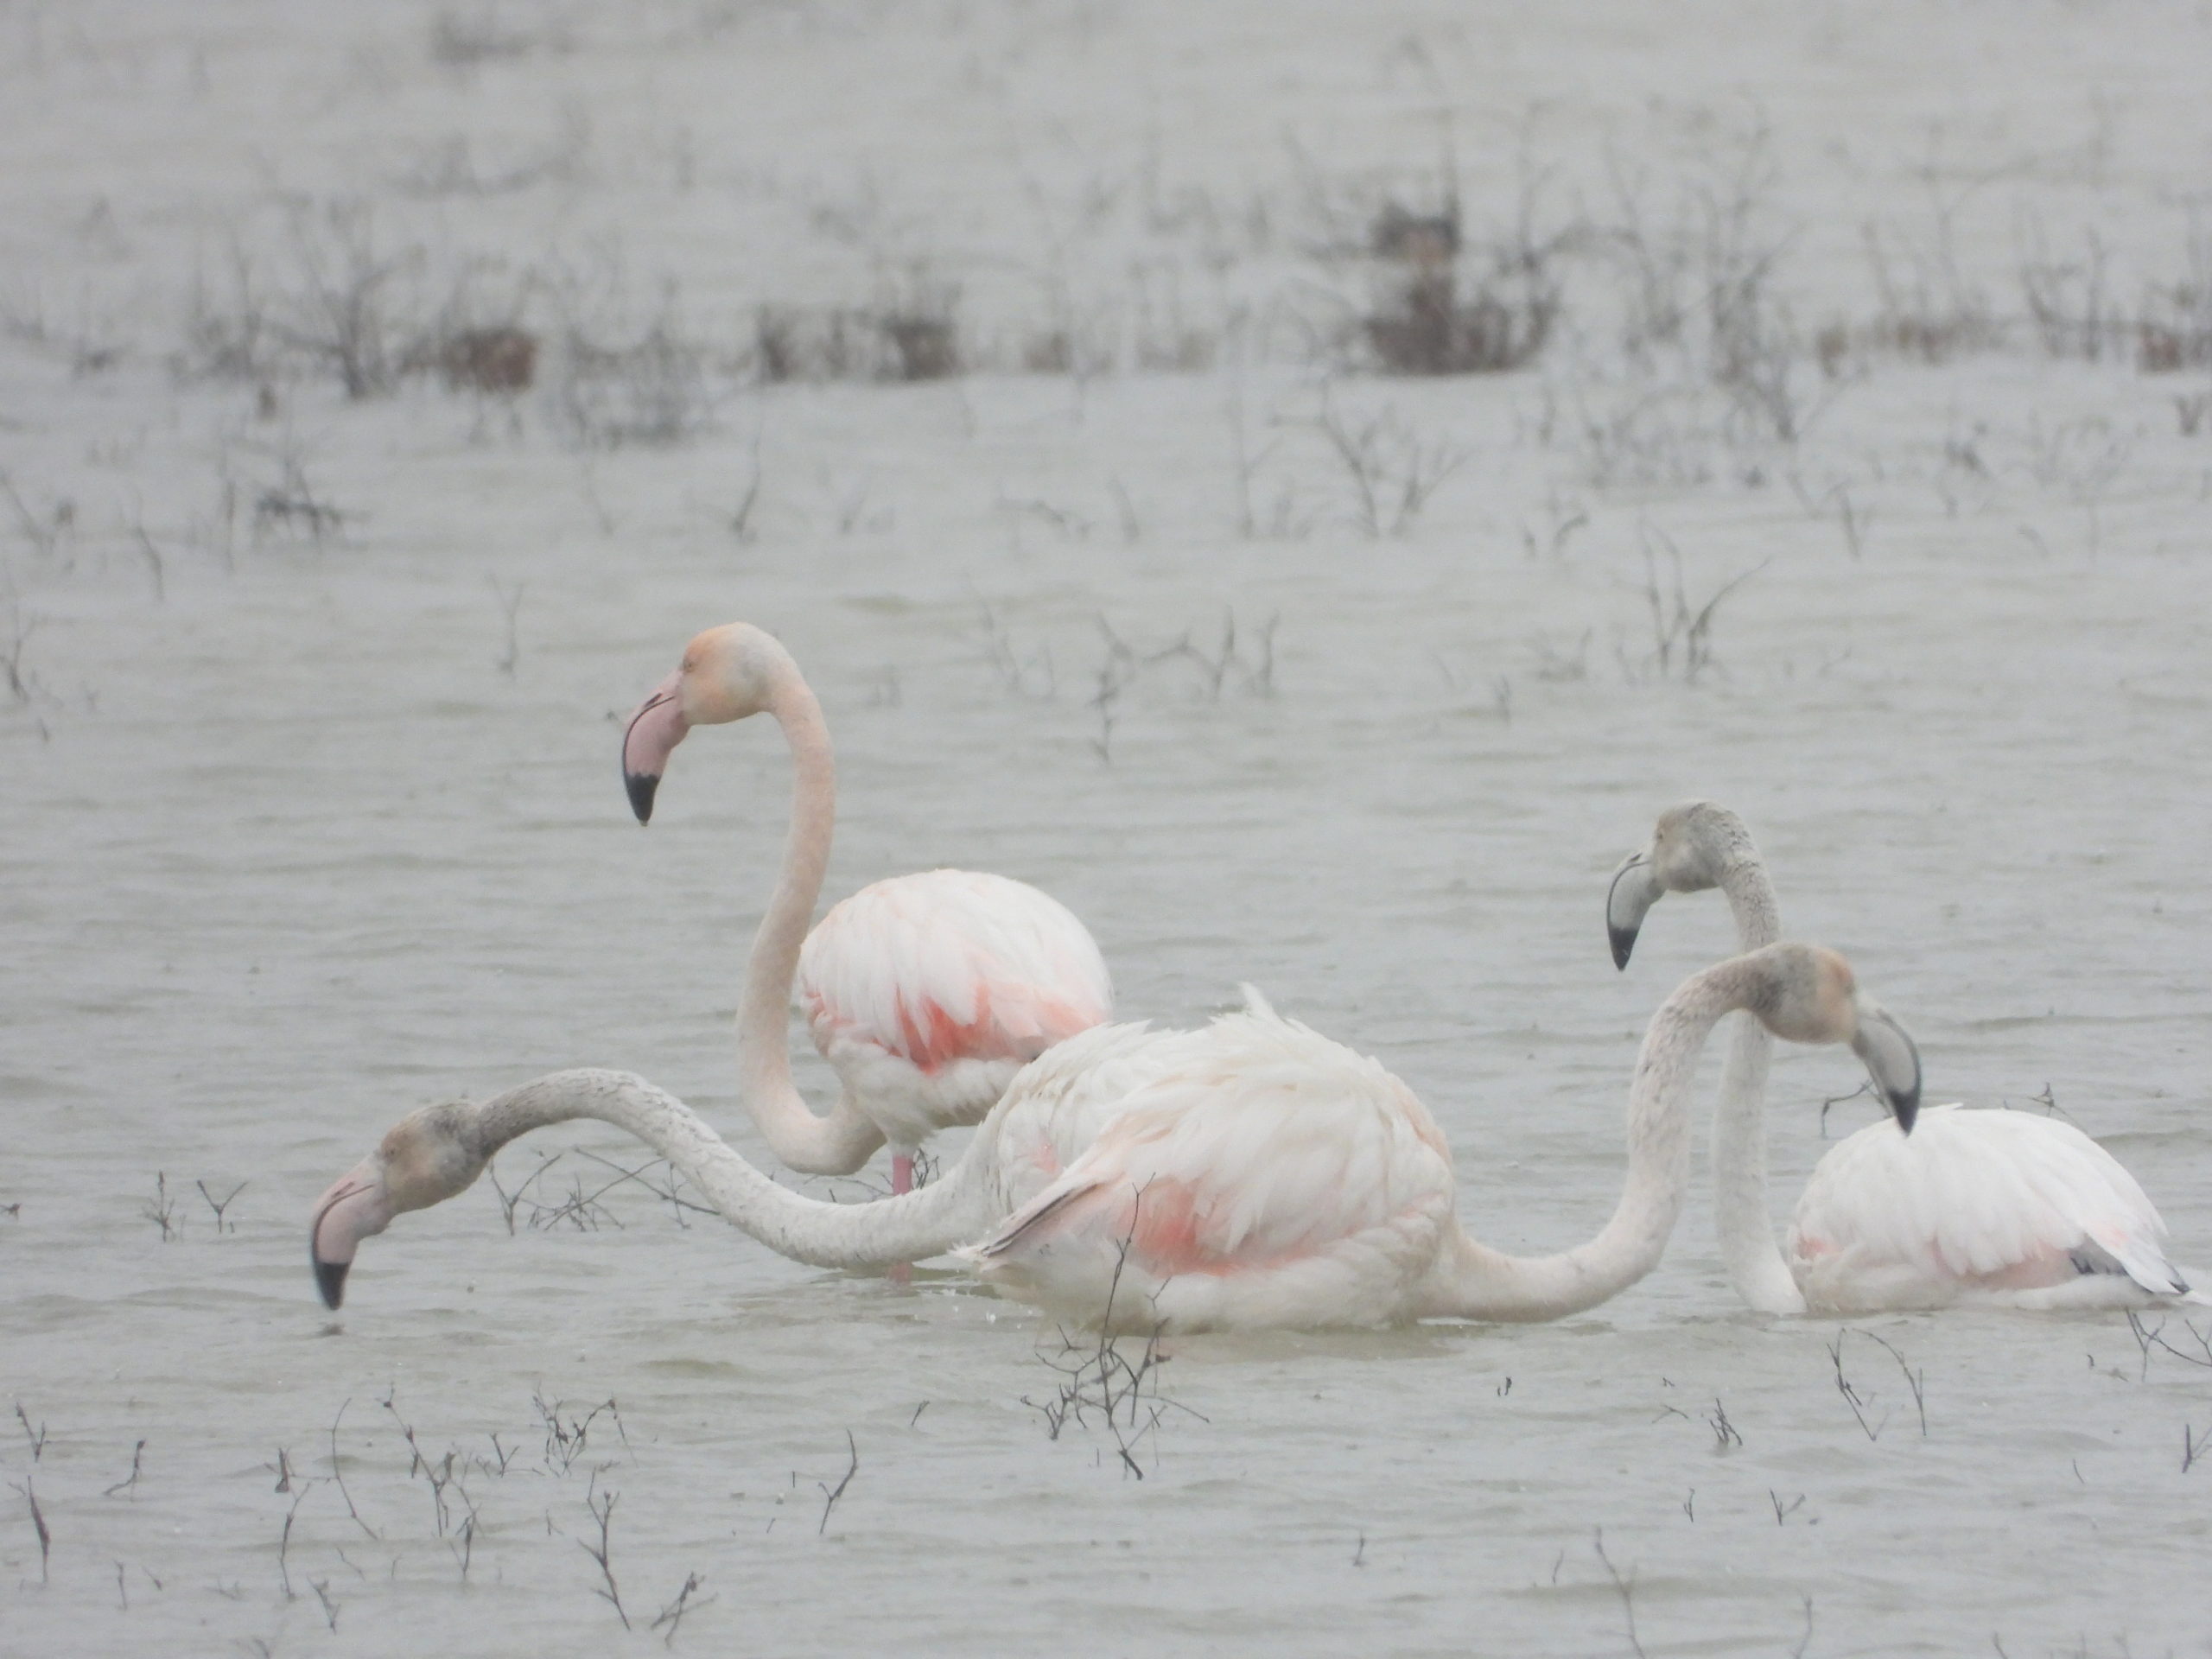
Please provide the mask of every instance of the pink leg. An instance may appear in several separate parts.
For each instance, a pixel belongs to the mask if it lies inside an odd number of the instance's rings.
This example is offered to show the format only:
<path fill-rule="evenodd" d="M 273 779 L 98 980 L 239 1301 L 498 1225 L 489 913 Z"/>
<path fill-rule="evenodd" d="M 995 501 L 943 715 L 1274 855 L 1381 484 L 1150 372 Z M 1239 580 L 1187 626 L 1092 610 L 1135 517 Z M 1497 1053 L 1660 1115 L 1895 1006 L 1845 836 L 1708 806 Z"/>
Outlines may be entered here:
<path fill-rule="evenodd" d="M 892 1191 L 894 1196 L 912 1191 L 913 1160 L 910 1154 L 895 1154 L 893 1161 Z M 893 1264 L 889 1270 L 888 1276 L 892 1283 L 901 1285 L 910 1284 L 912 1276 L 911 1265 L 903 1262 Z"/>

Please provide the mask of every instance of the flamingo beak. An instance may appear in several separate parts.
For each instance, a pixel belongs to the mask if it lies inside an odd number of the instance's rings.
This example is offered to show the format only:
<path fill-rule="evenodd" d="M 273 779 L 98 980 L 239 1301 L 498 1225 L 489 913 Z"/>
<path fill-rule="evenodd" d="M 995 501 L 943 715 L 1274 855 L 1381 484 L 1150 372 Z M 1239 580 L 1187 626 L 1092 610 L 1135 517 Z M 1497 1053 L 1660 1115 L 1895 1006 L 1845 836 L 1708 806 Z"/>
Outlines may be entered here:
<path fill-rule="evenodd" d="M 396 1214 L 377 1160 L 372 1157 L 328 1189 L 317 1204 L 310 1228 L 310 1257 L 319 1290 L 326 1306 L 334 1310 L 341 1305 L 346 1281 L 360 1239 L 384 1231 Z"/>
<path fill-rule="evenodd" d="M 689 731 L 690 723 L 683 712 L 680 692 L 681 671 L 664 680 L 632 715 L 624 734 L 621 762 L 625 785 L 635 816 L 641 824 L 649 823 L 657 789 L 671 753 Z"/>
<path fill-rule="evenodd" d="M 1645 851 L 1631 855 L 1617 871 L 1609 892 L 1606 907 L 1607 931 L 1616 969 L 1625 970 L 1646 914 L 1664 893 Z"/>
<path fill-rule="evenodd" d="M 1850 1046 L 1866 1065 L 1875 1087 L 1904 1135 L 1911 1134 L 1921 1099 L 1922 1075 L 1920 1058 L 1912 1038 L 1897 1020 L 1877 1006 L 1862 1001 L 1858 1010 L 1858 1028 Z"/>

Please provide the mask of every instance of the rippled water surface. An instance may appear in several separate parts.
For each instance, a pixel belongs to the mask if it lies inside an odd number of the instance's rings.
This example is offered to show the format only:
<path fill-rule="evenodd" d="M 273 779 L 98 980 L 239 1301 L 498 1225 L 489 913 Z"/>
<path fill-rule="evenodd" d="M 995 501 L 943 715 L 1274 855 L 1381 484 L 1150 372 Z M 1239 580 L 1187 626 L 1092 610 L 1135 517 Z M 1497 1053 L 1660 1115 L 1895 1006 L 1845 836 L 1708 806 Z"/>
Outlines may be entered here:
<path fill-rule="evenodd" d="M 2135 1170 L 2169 1217 L 2179 1260 L 2212 1265 L 2206 779 L 2212 760 L 2206 439 L 2177 431 L 2178 381 L 2013 355 L 1941 369 L 1892 364 L 1843 391 L 1806 448 L 1672 483 L 1599 488 L 1538 429 L 1537 377 L 1349 388 L 1466 452 L 1414 534 L 1370 542 L 1337 509 L 1325 450 L 1294 451 L 1304 534 L 1238 537 L 1223 373 L 759 392 L 685 446 L 590 454 L 420 385 L 385 404 L 299 404 L 326 492 L 359 516 L 327 545 L 240 532 L 226 562 L 182 532 L 217 437 L 271 445 L 243 395 L 140 367 L 92 379 L 14 340 L 0 451 L 29 505 L 78 501 L 73 543 L 10 553 L 29 698 L 0 707 L 1 1382 L 18 1418 L 0 1438 L 0 1651 L 600 1653 L 665 1637 L 677 1652 L 1946 1653 L 2203 1653 L 2212 1356 L 2176 1322 L 2146 1351 L 2121 1316 L 1910 1315 L 1843 1327 L 1745 1314 L 1720 1280 L 1702 1183 L 1663 1267 L 1614 1305 L 1553 1326 L 1183 1339 L 1148 1382 L 1131 1466 L 1095 1410 L 1051 1432 L 1060 1338 L 954 1274 L 924 1268 L 911 1287 L 799 1268 L 618 1176 L 645 1154 L 591 1125 L 543 1133 L 501 1156 L 513 1225 L 488 1183 L 365 1245 L 341 1318 L 315 1303 L 303 1252 L 308 1204 L 410 1107 L 581 1063 L 643 1071 L 765 1158 L 734 1106 L 728 1014 L 784 829 L 786 757 L 765 721 L 694 735 L 642 832 L 620 796 L 615 722 L 702 626 L 741 616 L 778 632 L 822 693 L 843 788 L 830 892 L 945 862 L 1008 872 L 1053 891 L 1093 925 L 1130 1017 L 1200 1020 L 1244 982 L 1407 1077 L 1452 1138 L 1469 1227 L 1507 1249 L 1558 1249 L 1594 1232 L 1618 1191 L 1622 1101 L 1641 1022 L 1669 985 L 1727 948 L 1718 900 L 1666 902 L 1626 976 L 1610 968 L 1599 915 L 1605 877 L 1668 802 L 1703 793 L 1735 805 L 1764 843 L 1793 933 L 1839 946 L 1921 1040 L 1930 1099 L 2063 1109 Z M 55 8 L 13 8 L 15 86 L 117 112 L 192 99 L 184 46 L 125 8 L 79 51 Z M 2035 10 L 2017 100 L 1963 113 L 1916 79 L 1881 153 L 1894 172 L 1929 110 L 2029 140 L 2039 86 L 2103 33 Z M 1083 83 L 1062 26 L 988 13 L 931 35 L 929 96 L 963 111 L 962 53 L 1040 52 L 1021 96 Z M 1772 1092 L 1781 1204 L 1821 1153 L 1820 1103 L 1857 1082 L 1846 1054 L 1783 1055 Z M 1645 585 L 1673 543 L 1696 604 L 1737 575 L 1694 684 L 1655 663 Z M 1808 152 L 1857 105 L 1795 35 L 1699 87 L 1815 86 L 1786 136 Z M 1637 35 L 1617 19 L 1599 39 L 1530 38 L 1534 61 L 1636 87 Z M 2119 145 L 2115 192 L 2167 120 L 2202 155 L 2202 123 L 2162 79 Z M 1261 54 L 1281 108 L 1340 41 L 1310 16 Z M 129 535 L 133 492 L 175 519 L 157 595 Z M 1389 29 L 1367 20 L 1350 84 L 1395 100 Z M 769 509 L 749 540 L 726 528 L 760 431 Z M 623 190 L 612 137 L 563 213 Z M 1855 490 L 1862 537 L 1784 485 Z M 777 49 L 829 86 L 841 59 L 804 30 Z M 297 165 L 346 175 L 341 107 Z M 215 35 L 216 97 L 244 98 L 241 38 Z M 1169 29 L 1109 8 L 1092 22 L 1118 50 Z M 43 150 L 54 202 L 84 207 L 74 162 Z M 420 34 L 370 43 L 402 84 Z M 2069 458 L 2093 437 L 2120 457 L 2101 482 Z M 2174 54 L 2206 63 L 2206 31 L 2173 14 Z M 346 49 L 290 45 L 311 86 Z M 1249 393 L 1304 409 L 1294 374 Z M 1368 107 L 1332 81 L 1331 122 Z"/>

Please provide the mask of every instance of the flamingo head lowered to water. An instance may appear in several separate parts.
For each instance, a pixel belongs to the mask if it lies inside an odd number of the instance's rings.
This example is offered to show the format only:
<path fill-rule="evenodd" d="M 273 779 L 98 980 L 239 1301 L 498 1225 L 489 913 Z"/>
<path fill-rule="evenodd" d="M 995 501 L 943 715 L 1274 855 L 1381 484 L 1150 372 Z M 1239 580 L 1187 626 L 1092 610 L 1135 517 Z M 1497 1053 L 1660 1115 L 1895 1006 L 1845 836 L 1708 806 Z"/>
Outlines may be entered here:
<path fill-rule="evenodd" d="M 434 1205 L 467 1188 L 482 1171 L 486 1160 L 471 1132 L 477 1114 L 467 1103 L 453 1102 L 424 1107 L 409 1115 L 387 1133 L 376 1151 L 325 1192 L 315 1208 L 310 1233 L 310 1255 L 319 1289 L 327 1306 L 335 1310 L 342 1301 L 346 1280 L 360 1240 L 384 1231 L 398 1214 Z"/>
<path fill-rule="evenodd" d="M 1789 983 L 1752 1009 L 1770 1031 L 1789 1040 L 1807 1043 L 1845 1041 L 1866 1066 L 1880 1096 L 1904 1133 L 1910 1135 L 1917 1114 L 1921 1091 L 1921 1061 L 1913 1039 L 1893 1017 L 1859 990 L 1853 971 L 1840 954 L 1811 946 L 1789 959 Z"/>
<path fill-rule="evenodd" d="M 730 722 L 772 709 L 790 664 L 789 656 L 770 635 L 746 623 L 732 623 L 702 632 L 687 645 L 679 668 L 662 682 L 631 716 L 621 750 L 624 780 L 634 813 L 642 824 L 650 821 L 655 793 L 671 753 L 693 726 Z"/>

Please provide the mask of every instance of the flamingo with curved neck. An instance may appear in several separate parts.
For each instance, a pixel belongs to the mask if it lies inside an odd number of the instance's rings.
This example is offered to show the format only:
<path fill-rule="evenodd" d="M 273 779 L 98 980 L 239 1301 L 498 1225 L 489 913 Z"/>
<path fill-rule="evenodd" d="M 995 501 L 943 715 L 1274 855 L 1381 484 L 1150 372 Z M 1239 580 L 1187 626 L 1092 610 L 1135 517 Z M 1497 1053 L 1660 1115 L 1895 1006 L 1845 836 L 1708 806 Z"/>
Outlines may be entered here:
<path fill-rule="evenodd" d="M 2024 1113 L 1930 1107 L 1909 1138 L 1883 1121 L 1856 1132 L 1822 1157 L 1797 1205 L 1785 1249 L 1777 1245 L 1768 1210 L 1764 1097 L 1772 1039 L 1758 1024 L 1745 1021 L 1732 1047 L 1714 1115 L 1713 1160 L 1719 1239 L 1729 1278 L 1746 1304 L 1764 1313 L 1851 1313 L 1968 1303 L 2033 1307 L 2137 1305 L 2195 1295 L 2164 1254 L 2165 1226 L 2147 1196 L 2120 1163 L 2073 1125 Z M 1650 842 L 1618 870 L 1607 899 L 1608 931 L 1617 966 L 1625 969 L 1645 915 L 1664 893 L 1720 889 L 1729 903 L 1743 950 L 1758 949 L 1780 935 L 1777 897 L 1762 858 L 1738 815 L 1713 802 L 1697 801 L 1671 808 L 1659 817 Z"/>
<path fill-rule="evenodd" d="M 861 1206 L 825 1205 L 769 1182 L 672 1096 L 626 1073 L 557 1072 L 483 1103 L 426 1107 L 401 1121 L 369 1159 L 324 1193 L 311 1226 L 311 1253 L 326 1302 L 337 1306 L 359 1240 L 467 1187 L 498 1147 L 535 1127 L 575 1117 L 598 1118 L 635 1134 L 677 1166 L 733 1224 L 794 1259 L 841 1268 L 918 1259 L 976 1239 L 958 1257 L 1003 1293 L 1091 1325 L 1156 1328 L 1373 1325 L 1434 1317 L 1526 1320 L 1558 1318 L 1605 1301 L 1656 1266 L 1681 1205 L 1688 1169 L 1688 1098 L 1705 1037 L 1730 1010 L 1749 1008 L 1777 1034 L 1809 1043 L 1850 1042 L 1902 1122 L 1917 1106 L 1917 1056 L 1899 1027 L 1861 995 L 1843 958 L 1813 947 L 1779 944 L 1715 965 L 1684 981 L 1650 1021 L 1629 1096 L 1627 1179 L 1612 1217 L 1591 1243 L 1553 1257 L 1516 1258 L 1479 1245 L 1458 1223 L 1453 1164 L 1441 1132 L 1411 1090 L 1379 1065 L 1276 1014 L 1258 999 L 1194 1032 L 1102 1026 L 1058 1046 L 1022 1072 L 946 1176 L 919 1192 Z"/>
<path fill-rule="evenodd" d="M 622 759 L 626 785 L 639 823 L 648 822 L 669 756 L 691 728 L 770 714 L 784 731 L 794 766 L 792 813 L 780 873 L 751 949 L 737 1021 L 742 1098 L 757 1127 L 784 1164 L 808 1173 L 850 1173 L 887 1139 L 893 1148 L 893 1192 L 911 1189 L 914 1154 L 936 1129 L 981 1122 L 1020 1069 L 1052 1044 L 1111 1018 L 1111 979 L 1094 940 L 1073 914 L 1037 889 L 1001 876 L 945 869 L 882 880 L 843 900 L 808 932 L 830 857 L 835 817 L 835 764 L 820 706 L 788 652 L 766 632 L 740 622 L 703 632 L 689 643 L 679 666 L 637 710 L 626 729 Z M 791 1071 L 786 1022 L 795 980 L 816 1043 L 841 1079 L 841 1099 L 827 1116 L 816 1115 L 799 1093 Z"/>

